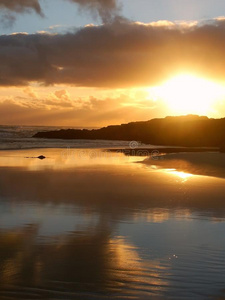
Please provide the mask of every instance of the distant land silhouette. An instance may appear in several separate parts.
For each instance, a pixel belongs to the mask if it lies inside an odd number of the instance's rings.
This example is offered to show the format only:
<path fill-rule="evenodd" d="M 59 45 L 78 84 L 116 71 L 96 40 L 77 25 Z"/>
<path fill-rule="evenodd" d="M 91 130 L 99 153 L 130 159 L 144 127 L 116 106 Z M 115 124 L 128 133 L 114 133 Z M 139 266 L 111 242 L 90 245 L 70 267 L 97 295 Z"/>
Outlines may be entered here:
<path fill-rule="evenodd" d="M 110 126 L 99 129 L 88 130 L 84 129 L 80 130 L 73 129 L 63 130 L 44 132 L 40 132 L 34 135 L 35 138 L 60 139 L 68 139 L 113 140 L 136 141 L 147 144 L 167 146 L 202 147 L 221 147 L 222 150 L 225 145 L 225 118 L 219 119 L 210 119 L 204 116 L 190 115 L 185 116 L 169 117 L 161 119 L 153 119 L 149 121 L 135 122 L 119 125 Z"/>

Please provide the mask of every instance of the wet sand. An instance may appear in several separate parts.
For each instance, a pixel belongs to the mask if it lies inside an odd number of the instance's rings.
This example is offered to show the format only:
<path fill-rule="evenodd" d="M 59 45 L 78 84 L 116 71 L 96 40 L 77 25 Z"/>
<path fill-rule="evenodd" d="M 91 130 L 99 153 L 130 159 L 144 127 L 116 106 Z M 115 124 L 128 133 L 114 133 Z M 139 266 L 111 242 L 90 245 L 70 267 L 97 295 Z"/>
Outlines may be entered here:
<path fill-rule="evenodd" d="M 225 250 L 224 232 L 225 228 L 225 180 L 216 176 L 201 176 L 194 173 L 186 173 L 184 169 L 171 168 L 163 165 L 167 160 L 158 161 L 159 165 L 143 162 L 143 157 L 131 157 L 118 153 L 111 153 L 94 150 L 33 149 L 27 151 L 1 151 L 0 161 L 0 299 L 206 299 L 210 297 L 214 299 L 224 296 Z M 46 159 L 42 161 L 26 157 L 34 157 L 45 154 Z M 195 157 L 190 163 L 196 164 L 201 162 Z M 187 156 L 181 156 L 179 160 L 187 161 Z M 168 163 L 174 163 L 172 157 Z M 202 157 L 201 164 L 205 162 Z"/>
<path fill-rule="evenodd" d="M 149 157 L 144 160 L 144 164 L 153 165 L 160 167 L 164 169 L 172 169 L 188 173 L 199 175 L 209 176 L 225 178 L 225 153 L 214 152 L 190 153 L 185 152 L 181 153 L 173 153 L 167 154 L 160 156 Z"/>

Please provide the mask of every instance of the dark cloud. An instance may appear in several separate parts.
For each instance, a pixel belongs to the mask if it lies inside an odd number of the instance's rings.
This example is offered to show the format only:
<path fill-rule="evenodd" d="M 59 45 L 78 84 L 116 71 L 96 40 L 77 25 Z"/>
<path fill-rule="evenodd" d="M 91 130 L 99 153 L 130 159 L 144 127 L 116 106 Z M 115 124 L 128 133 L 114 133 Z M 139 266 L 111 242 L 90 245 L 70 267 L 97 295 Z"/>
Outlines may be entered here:
<path fill-rule="evenodd" d="M 5 27 L 9 27 L 13 25 L 13 24 L 16 20 L 16 16 L 17 14 L 34 12 L 38 14 L 43 17 L 44 15 L 41 8 L 39 1 L 40 0 L 0 0 L 0 12 L 2 12 L 2 17 L 1 15 L 0 21 L 4 28 Z"/>
<path fill-rule="evenodd" d="M 0 8 L 6 9 L 10 11 L 18 13 L 22 13 L 31 11 L 35 11 L 37 14 L 42 15 L 42 11 L 40 5 L 39 0 L 0 0 Z"/>
<path fill-rule="evenodd" d="M 158 24 L 149 25 L 116 20 L 112 23 L 99 26 L 89 26 L 73 33 L 57 35 L 43 34 L 17 34 L 5 36 L 0 36 L 0 85 L 6 86 L 19 85 L 25 85 L 31 82 L 38 82 L 45 85 L 58 84 L 64 84 L 93 87 L 123 87 L 146 86 L 154 85 L 170 77 L 178 72 L 195 72 L 214 79 L 223 80 L 225 75 L 225 62 L 224 58 L 225 48 L 225 20 L 213 20 L 207 24 L 190 26 L 185 24 L 179 26 L 164 22 L 162 26 Z"/>
<path fill-rule="evenodd" d="M 81 8 L 90 11 L 94 16 L 98 15 L 101 18 L 104 23 L 111 22 L 115 16 L 117 16 L 120 9 L 119 4 L 118 6 L 117 0 L 69 0 L 70 2 L 78 4 Z"/>
<path fill-rule="evenodd" d="M 7 28 L 12 26 L 16 20 L 16 16 L 9 12 L 5 12 L 2 16 L 1 15 L 0 22 L 3 27 L 3 28 Z"/>
<path fill-rule="evenodd" d="M 16 18 L 16 14 L 35 12 L 41 16 L 44 16 L 39 0 L 0 0 L 0 9 L 3 13 L 3 14 L 0 20 L 4 26 L 10 26 L 14 23 Z M 95 17 L 99 16 L 102 19 L 103 23 L 111 22 L 118 14 L 120 10 L 120 6 L 118 5 L 117 0 L 62 0 L 64 1 L 68 1 L 72 3 L 78 4 L 81 9 L 88 11 Z"/>

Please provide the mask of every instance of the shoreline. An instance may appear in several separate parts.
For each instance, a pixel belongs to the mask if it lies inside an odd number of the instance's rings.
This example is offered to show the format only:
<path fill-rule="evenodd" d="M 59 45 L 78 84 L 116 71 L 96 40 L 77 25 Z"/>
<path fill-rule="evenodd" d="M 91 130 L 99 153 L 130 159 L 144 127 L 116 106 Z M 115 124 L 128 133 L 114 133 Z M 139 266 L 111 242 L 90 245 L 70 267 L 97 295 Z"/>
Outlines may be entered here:
<path fill-rule="evenodd" d="M 21 149 L 0 150 L 0 156 L 3 166 L 11 166 L 15 165 L 15 167 L 19 165 L 24 166 L 32 164 L 37 167 L 41 167 L 58 164 L 62 168 L 72 167 L 77 165 L 86 167 L 92 164 L 92 159 L 95 158 L 97 162 L 101 164 L 109 163 L 120 165 L 120 159 L 121 155 L 131 163 L 139 163 L 151 167 L 153 166 L 158 169 L 167 170 L 171 169 L 189 174 L 221 178 L 225 179 L 225 153 L 219 152 L 219 149 L 211 148 L 173 148 L 161 148 L 157 147 L 153 148 L 146 147 L 133 149 L 125 148 L 116 148 L 112 149 L 102 148 L 43 148 Z M 45 157 L 44 162 L 39 162 L 41 161 L 37 158 L 43 155 Z M 29 158 L 33 158 L 32 162 L 28 161 Z M 7 157 L 12 159 L 9 161 Z M 114 160 L 118 158 L 118 161 Z"/>
<path fill-rule="evenodd" d="M 202 147 L 204 148 L 196 147 L 172 147 L 166 146 L 165 149 L 162 145 L 157 147 L 149 148 L 137 148 L 133 149 L 129 148 L 111 149 L 107 149 L 108 152 L 116 152 L 131 156 L 145 156 L 156 155 L 158 151 L 158 155 L 166 154 L 179 153 L 205 153 L 210 152 L 221 153 L 219 148 L 213 147 Z"/>
<path fill-rule="evenodd" d="M 192 152 L 197 153 L 201 152 L 205 153 L 206 152 L 210 152 L 221 153 L 219 148 L 215 147 L 179 147 L 161 146 L 143 147 L 138 148 L 140 147 L 134 149 L 125 147 L 123 148 L 116 146 L 113 148 L 95 146 L 97 147 L 87 147 L 83 146 L 79 147 L 71 147 L 71 145 L 67 147 L 65 146 L 60 147 L 58 146 L 47 147 L 49 146 L 37 147 L 13 148 L 7 148 L 1 149 L 0 147 L 0 153 L 4 151 L 24 151 L 28 150 L 49 149 L 66 149 L 77 150 L 87 149 L 94 150 L 101 150 L 114 153 L 122 153 L 126 155 L 135 156 L 147 156 L 149 155 L 143 155 L 149 153 L 150 156 L 152 152 L 157 151 L 161 154 L 182 153 L 188 153 Z"/>

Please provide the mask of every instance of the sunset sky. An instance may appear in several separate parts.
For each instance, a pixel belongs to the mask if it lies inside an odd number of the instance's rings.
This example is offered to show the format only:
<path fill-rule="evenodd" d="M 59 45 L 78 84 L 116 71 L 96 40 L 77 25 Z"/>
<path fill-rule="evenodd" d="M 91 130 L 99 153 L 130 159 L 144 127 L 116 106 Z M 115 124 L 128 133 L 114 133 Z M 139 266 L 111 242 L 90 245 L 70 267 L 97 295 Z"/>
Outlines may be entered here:
<path fill-rule="evenodd" d="M 195 114 L 206 115 L 210 117 L 225 117 L 225 16 L 225 0 L 51 0 L 0 0 L 0 112 L 1 124 L 22 125 L 103 126 L 172 115 Z"/>

